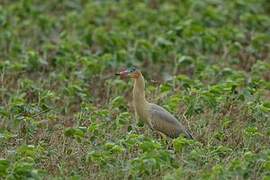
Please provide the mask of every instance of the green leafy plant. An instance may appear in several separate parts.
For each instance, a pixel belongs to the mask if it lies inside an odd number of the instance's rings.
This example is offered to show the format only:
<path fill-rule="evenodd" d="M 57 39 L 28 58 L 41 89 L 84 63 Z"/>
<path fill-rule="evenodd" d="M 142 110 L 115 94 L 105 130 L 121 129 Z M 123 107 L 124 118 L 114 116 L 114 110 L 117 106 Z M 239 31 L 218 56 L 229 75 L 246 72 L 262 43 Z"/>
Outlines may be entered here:
<path fill-rule="evenodd" d="M 14 1 L 2 0 L 0 6 L 0 170 L 0 179 L 72 179 L 257 179 L 269 179 L 269 171 L 270 123 L 269 119 L 270 105 L 269 101 L 270 79 L 269 45 L 270 9 L 269 0 L 241 0 L 227 1 L 217 0 L 195 1 L 188 0 L 176 1 L 152 0 L 143 1 L 139 0 L 97 1 L 67 0 L 57 1 L 26 0 Z M 180 137 L 173 139 L 160 137 L 145 124 L 136 121 L 132 99 L 132 88 L 133 80 L 124 80 L 113 75 L 128 66 L 137 66 L 142 72 L 145 78 L 146 98 L 151 102 L 159 104 L 171 112 L 190 130 L 195 140 L 190 140 Z"/>

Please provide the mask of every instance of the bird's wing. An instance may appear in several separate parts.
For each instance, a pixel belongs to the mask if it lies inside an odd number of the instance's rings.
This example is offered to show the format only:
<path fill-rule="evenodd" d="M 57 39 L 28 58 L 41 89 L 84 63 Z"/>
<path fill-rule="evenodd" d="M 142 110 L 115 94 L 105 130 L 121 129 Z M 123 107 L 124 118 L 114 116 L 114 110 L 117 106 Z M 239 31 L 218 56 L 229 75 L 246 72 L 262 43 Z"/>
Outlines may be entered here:
<path fill-rule="evenodd" d="M 150 121 L 153 128 L 173 138 L 177 137 L 181 134 L 184 134 L 186 137 L 191 138 L 193 138 L 192 137 L 189 131 L 185 128 L 183 126 L 173 115 L 163 108 L 159 106 L 154 104 L 150 104 L 150 117 L 149 121 Z"/>

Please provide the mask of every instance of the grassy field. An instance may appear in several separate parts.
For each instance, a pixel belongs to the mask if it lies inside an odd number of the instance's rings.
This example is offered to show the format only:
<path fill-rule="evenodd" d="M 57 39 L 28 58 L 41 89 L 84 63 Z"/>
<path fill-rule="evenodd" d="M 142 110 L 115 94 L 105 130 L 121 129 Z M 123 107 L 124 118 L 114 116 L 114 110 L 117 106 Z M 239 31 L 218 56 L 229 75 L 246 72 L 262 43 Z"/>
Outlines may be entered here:
<path fill-rule="evenodd" d="M 82 179 L 162 179 L 166 180 L 181 179 L 270 179 L 270 4 L 268 0 L 235 0 L 231 1 L 215 0 L 102 0 L 52 0 L 48 1 L 36 0 L 1 0 L 0 9 L 0 179 Z M 132 105 L 132 81 L 121 80 L 113 74 L 121 69 L 134 65 L 140 68 L 146 79 L 146 95 L 148 100 L 162 106 L 175 115 L 192 133 L 195 139 L 191 141 L 181 137 L 175 139 L 161 139 L 145 125 L 139 124 L 135 120 Z"/>

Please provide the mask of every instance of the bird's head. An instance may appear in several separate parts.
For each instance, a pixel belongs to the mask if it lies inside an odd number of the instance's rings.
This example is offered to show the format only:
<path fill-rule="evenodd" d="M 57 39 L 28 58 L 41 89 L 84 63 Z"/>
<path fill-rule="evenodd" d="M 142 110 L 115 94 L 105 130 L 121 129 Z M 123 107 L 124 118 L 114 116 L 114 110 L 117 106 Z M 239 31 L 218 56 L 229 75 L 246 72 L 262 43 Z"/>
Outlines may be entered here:
<path fill-rule="evenodd" d="M 137 79 L 141 74 L 140 70 L 139 70 L 135 67 L 130 67 L 130 68 L 123 70 L 118 73 L 115 74 L 121 76 L 119 77 L 123 79 L 124 78 L 130 78 Z"/>

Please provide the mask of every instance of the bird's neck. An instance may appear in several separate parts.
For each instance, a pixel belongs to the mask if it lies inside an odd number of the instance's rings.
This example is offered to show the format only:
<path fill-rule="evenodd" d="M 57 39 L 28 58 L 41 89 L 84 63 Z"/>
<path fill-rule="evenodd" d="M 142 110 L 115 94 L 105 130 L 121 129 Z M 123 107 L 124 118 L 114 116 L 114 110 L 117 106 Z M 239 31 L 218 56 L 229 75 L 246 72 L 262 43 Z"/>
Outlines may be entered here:
<path fill-rule="evenodd" d="M 138 78 L 136 78 L 134 82 L 133 93 L 133 99 L 135 104 L 138 105 L 142 106 L 146 104 L 147 102 L 145 98 L 145 93 L 144 88 L 145 90 L 145 84 L 144 79 L 141 73 Z"/>

